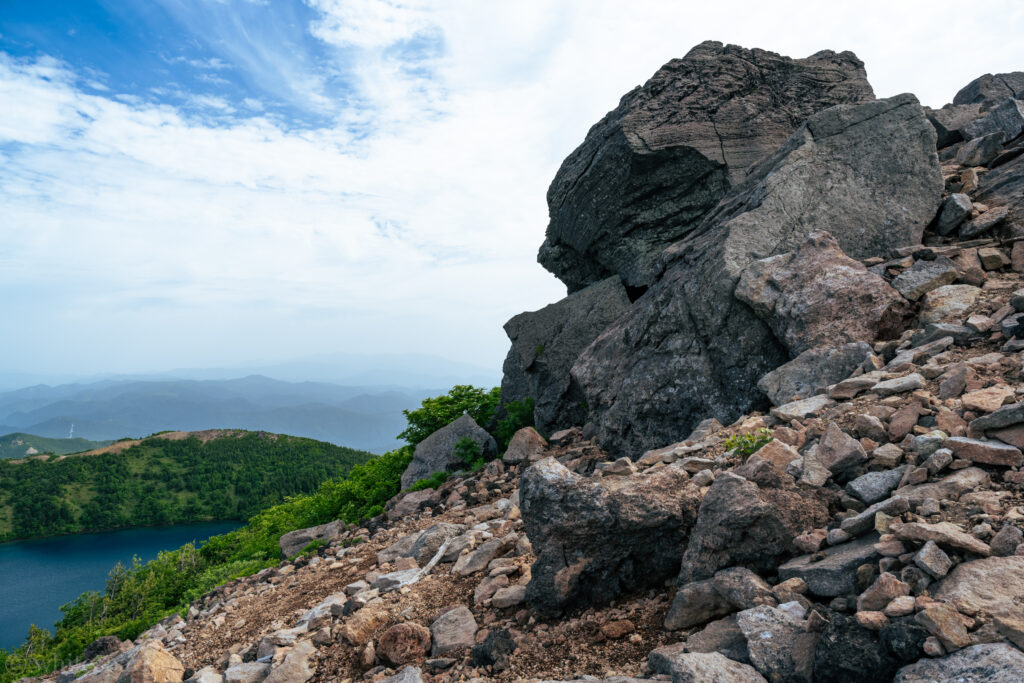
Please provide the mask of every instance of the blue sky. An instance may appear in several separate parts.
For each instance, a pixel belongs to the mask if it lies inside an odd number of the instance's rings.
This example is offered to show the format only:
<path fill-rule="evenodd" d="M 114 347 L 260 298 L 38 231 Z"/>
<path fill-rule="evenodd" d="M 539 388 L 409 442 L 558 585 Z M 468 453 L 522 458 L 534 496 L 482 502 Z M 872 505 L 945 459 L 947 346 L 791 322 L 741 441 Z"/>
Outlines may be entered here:
<path fill-rule="evenodd" d="M 564 288 L 534 262 L 547 223 L 545 191 L 561 160 L 581 141 L 589 126 L 665 62 L 708 38 L 800 56 L 825 48 L 853 50 L 863 59 L 879 96 L 915 91 L 925 104 L 939 106 L 981 73 L 1024 69 L 1024 9 L 1017 1 L 988 2 L 964 11 L 961 2 L 864 2 L 848 7 L 794 1 L 777 3 L 579 0 L 74 0 L 1 0 L 0 10 L 0 301 L 6 332 L 0 336 L 0 370 L 45 374 L 132 372 L 277 361 L 332 352 L 432 353 L 498 369 L 508 345 L 500 326 L 513 314 L 540 307 L 564 295 Z"/>

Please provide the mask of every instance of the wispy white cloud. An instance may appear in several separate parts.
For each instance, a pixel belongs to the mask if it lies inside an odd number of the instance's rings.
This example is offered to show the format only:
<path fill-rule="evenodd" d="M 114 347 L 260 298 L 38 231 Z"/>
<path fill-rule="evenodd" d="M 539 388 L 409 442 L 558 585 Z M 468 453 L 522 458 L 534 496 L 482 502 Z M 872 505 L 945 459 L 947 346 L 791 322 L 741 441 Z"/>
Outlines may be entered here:
<path fill-rule="evenodd" d="M 163 0 L 182 22 L 222 49 L 223 64 L 190 65 L 208 74 L 240 74 L 267 87 L 237 101 L 224 94 L 177 92 L 171 84 L 161 90 L 175 105 L 127 97 L 86 88 L 84 71 L 50 58 L 26 61 L 0 57 L 0 286 L 8 294 L 5 311 L 17 311 L 32 334 L 32 344 L 9 338 L 0 343 L 0 353 L 21 368 L 67 363 L 126 370 L 293 356 L 332 350 L 424 351 L 498 365 L 507 347 L 500 325 L 512 314 L 553 301 L 565 290 L 533 261 L 546 224 L 545 190 L 559 163 L 621 95 L 700 40 L 717 39 L 803 56 L 824 48 L 856 50 L 880 96 L 915 90 L 926 103 L 941 104 L 978 73 L 1024 68 L 1022 12 L 1010 2 L 958 13 L 961 32 L 985 34 L 990 48 L 953 60 L 935 58 L 946 49 L 944 14 L 957 5 L 937 1 L 926 15 L 898 4 L 873 2 L 855 8 L 787 3 L 751 9 L 747 3 L 613 2 L 609 0 L 522 0 L 511 2 L 309 0 L 317 19 L 297 29 L 324 46 L 324 58 L 294 48 L 294 27 L 271 27 L 244 40 L 225 28 L 232 19 L 230 4 L 201 7 Z M 324 115 L 323 126 L 296 125 L 274 110 L 275 99 Z"/>

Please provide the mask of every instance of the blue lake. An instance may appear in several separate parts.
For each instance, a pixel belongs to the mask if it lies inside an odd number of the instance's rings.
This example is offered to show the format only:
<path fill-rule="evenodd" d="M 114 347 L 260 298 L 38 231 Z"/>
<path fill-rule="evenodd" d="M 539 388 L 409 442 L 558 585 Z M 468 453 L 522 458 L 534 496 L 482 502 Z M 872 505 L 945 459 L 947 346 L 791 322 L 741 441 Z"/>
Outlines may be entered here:
<path fill-rule="evenodd" d="M 109 571 L 118 561 L 130 566 L 134 554 L 144 561 L 155 558 L 159 551 L 173 549 L 191 541 L 198 541 L 239 528 L 240 524 L 231 521 L 155 528 L 141 528 L 99 533 L 38 539 L 0 544 L 0 648 L 9 649 L 19 646 L 25 640 L 30 623 L 53 632 L 53 624 L 61 618 L 60 606 L 68 603 L 85 591 L 93 590 L 102 592 Z"/>

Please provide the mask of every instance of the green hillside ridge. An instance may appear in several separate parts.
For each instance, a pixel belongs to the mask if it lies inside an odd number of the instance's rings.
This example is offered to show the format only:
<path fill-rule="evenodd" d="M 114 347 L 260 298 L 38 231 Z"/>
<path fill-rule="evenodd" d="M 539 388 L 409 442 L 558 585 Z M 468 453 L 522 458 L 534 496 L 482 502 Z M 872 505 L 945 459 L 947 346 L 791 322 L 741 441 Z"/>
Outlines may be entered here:
<path fill-rule="evenodd" d="M 404 412 L 408 426 L 401 436 L 407 445 L 356 465 L 343 476 L 326 477 L 313 493 L 291 497 L 250 517 L 247 525 L 229 533 L 211 538 L 198 548 L 191 544 L 159 554 L 158 559 L 130 567 L 116 566 L 111 570 L 104 592 L 87 592 L 61 608 L 63 615 L 53 635 L 33 625 L 24 644 L 13 652 L 0 649 L 0 683 L 10 683 L 22 677 L 42 675 L 68 662 L 77 661 L 86 646 L 101 636 L 110 635 L 132 639 L 166 616 L 186 611 L 190 603 L 218 585 L 277 564 L 280 560 L 279 538 L 285 533 L 339 519 L 355 525 L 382 513 L 386 502 L 401 491 L 400 477 L 412 459 L 414 447 L 438 425 L 444 426 L 467 412 L 481 424 L 488 424 L 496 412 L 500 398 L 498 391 L 459 385 L 443 396 L 424 400 L 420 409 Z M 517 428 L 533 424 L 529 406 L 513 402 L 505 406 L 507 415 L 494 425 L 494 434 L 503 448 Z M 88 460 L 92 457 L 68 458 L 60 462 Z"/>
<path fill-rule="evenodd" d="M 291 495 L 312 492 L 322 481 L 348 473 L 352 467 L 371 459 L 372 454 L 310 439 L 241 430 L 213 434 L 208 432 L 171 439 L 155 435 L 118 451 L 92 455 L 35 457 L 19 462 L 0 460 L 0 541 L 143 526 L 154 526 L 229 519 L 245 519 Z"/>
<path fill-rule="evenodd" d="M 90 450 L 108 445 L 113 441 L 93 441 L 82 438 L 50 438 L 19 432 L 0 436 L 0 459 L 16 459 L 41 454 L 49 454 L 62 455 Z"/>

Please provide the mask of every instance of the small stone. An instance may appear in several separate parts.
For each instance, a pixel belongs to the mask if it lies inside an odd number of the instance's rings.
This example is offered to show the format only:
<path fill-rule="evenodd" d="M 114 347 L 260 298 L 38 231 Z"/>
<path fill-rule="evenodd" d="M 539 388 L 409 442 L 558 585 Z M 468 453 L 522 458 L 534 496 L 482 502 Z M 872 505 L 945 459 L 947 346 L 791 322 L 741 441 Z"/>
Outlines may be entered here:
<path fill-rule="evenodd" d="M 858 611 L 878 611 L 884 609 L 895 597 L 910 595 L 910 586 L 901 581 L 894 575 L 890 573 L 882 573 L 869 588 L 859 596 L 857 606 Z"/>
<path fill-rule="evenodd" d="M 922 458 L 926 458 L 937 450 L 942 447 L 944 441 L 948 438 L 949 435 L 940 430 L 934 430 L 925 434 L 914 437 L 914 449 Z"/>
<path fill-rule="evenodd" d="M 1010 265 L 1010 260 L 1001 249 L 993 247 L 987 247 L 978 249 L 978 255 L 985 270 L 990 271 L 999 270 L 1006 266 Z"/>
<path fill-rule="evenodd" d="M 925 654 L 931 657 L 940 657 L 945 655 L 945 651 L 940 641 L 935 636 L 928 636 L 921 647 Z"/>
<path fill-rule="evenodd" d="M 960 614 L 951 605 L 942 604 L 920 611 L 915 618 L 917 623 L 924 627 L 930 634 L 938 638 L 947 651 L 952 651 L 965 647 L 970 644 L 970 638 Z"/>
<path fill-rule="evenodd" d="M 616 640 L 623 638 L 636 630 L 634 624 L 628 620 L 617 620 L 606 623 L 600 627 L 601 632 L 607 639 Z"/>
<path fill-rule="evenodd" d="M 992 539 L 990 543 L 991 550 L 993 555 L 999 557 L 1004 557 L 1013 555 L 1018 547 L 1024 540 L 1024 533 L 1017 527 L 1010 524 L 1005 524 L 1002 528 Z"/>
<path fill-rule="evenodd" d="M 990 413 L 998 409 L 1009 399 L 1013 398 L 1015 394 L 1013 388 L 1003 385 L 997 385 L 991 387 L 963 394 L 961 398 L 965 410 L 971 410 L 980 413 Z"/>
<path fill-rule="evenodd" d="M 947 258 L 941 257 L 932 261 L 918 260 L 909 268 L 898 275 L 892 282 L 892 286 L 910 301 L 917 301 L 928 292 L 939 287 L 953 283 L 958 278 L 958 272 L 952 261 Z"/>
<path fill-rule="evenodd" d="M 961 225 L 959 235 L 961 239 L 970 239 L 982 234 L 990 229 L 1003 222 L 1009 214 L 1008 207 L 996 207 Z"/>
<path fill-rule="evenodd" d="M 886 616 L 893 618 L 904 616 L 914 613 L 916 606 L 916 601 L 914 597 L 908 595 L 904 596 L 899 596 L 895 598 L 887 605 L 883 611 Z"/>
<path fill-rule="evenodd" d="M 889 619 L 882 611 L 858 611 L 855 616 L 857 623 L 864 628 L 873 631 L 878 631 L 889 624 Z"/>
<path fill-rule="evenodd" d="M 954 458 L 951 450 L 944 448 L 939 448 L 932 453 L 922 464 L 928 471 L 932 475 L 937 474 L 951 464 Z"/>
<path fill-rule="evenodd" d="M 845 543 L 851 539 L 851 535 L 847 532 L 839 528 L 835 528 L 828 531 L 826 535 L 827 541 L 829 546 L 837 546 Z"/>
<path fill-rule="evenodd" d="M 1011 467 L 1019 467 L 1024 461 L 1024 454 L 1020 449 L 999 441 L 975 439 L 967 437 L 951 437 L 944 442 L 943 446 L 949 449 L 956 457 L 978 463 Z"/>
<path fill-rule="evenodd" d="M 914 522 L 900 525 L 894 529 L 896 536 L 902 540 L 924 542 L 933 541 L 938 544 L 972 552 L 983 557 L 989 557 L 990 549 L 988 545 L 964 532 L 954 524 L 947 522 L 932 524 Z"/>
<path fill-rule="evenodd" d="M 947 197 L 940 210 L 935 226 L 936 232 L 941 235 L 947 235 L 954 231 L 970 216 L 973 206 L 971 200 L 966 194 L 955 193 Z"/>
<path fill-rule="evenodd" d="M 899 485 L 908 466 L 904 466 L 889 470 L 876 472 L 869 472 L 849 482 L 846 487 L 846 491 L 868 504 L 872 504 L 889 497 L 890 493 Z"/>
<path fill-rule="evenodd" d="M 908 375 L 880 382 L 874 385 L 871 389 L 872 392 L 884 397 L 918 390 L 924 388 L 926 385 L 924 378 L 918 373 L 912 373 Z"/>

